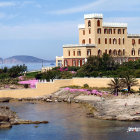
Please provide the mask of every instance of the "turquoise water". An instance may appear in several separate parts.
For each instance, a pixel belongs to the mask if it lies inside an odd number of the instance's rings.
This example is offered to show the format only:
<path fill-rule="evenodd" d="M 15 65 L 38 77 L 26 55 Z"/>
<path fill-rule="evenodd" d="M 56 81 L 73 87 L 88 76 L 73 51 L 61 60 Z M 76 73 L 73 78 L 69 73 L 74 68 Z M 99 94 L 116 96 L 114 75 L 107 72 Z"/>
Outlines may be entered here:
<path fill-rule="evenodd" d="M 12 103 L 8 104 L 5 104 L 10 106 L 13 110 L 17 112 L 20 117 L 24 119 L 39 120 L 48 120 L 49 122 L 48 124 L 30 125 L 19 125 L 15 126 L 11 129 L 0 130 L 0 140 L 139 140 L 140 138 L 140 132 L 133 132 L 127 133 L 127 128 L 130 127 L 140 127 L 140 122 L 129 122 L 109 121 L 99 120 L 91 118 L 87 118 L 85 108 L 81 107 L 79 104 L 75 104 L 53 103 L 31 104 L 29 103 Z M 35 126 L 39 126 L 36 129 Z"/>

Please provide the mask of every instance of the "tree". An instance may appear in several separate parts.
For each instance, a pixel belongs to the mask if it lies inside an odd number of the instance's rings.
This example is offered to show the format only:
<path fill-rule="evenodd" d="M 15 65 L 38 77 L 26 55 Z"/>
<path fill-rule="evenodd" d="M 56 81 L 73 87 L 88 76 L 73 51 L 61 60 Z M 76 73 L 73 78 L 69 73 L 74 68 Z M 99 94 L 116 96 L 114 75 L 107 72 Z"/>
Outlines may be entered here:
<path fill-rule="evenodd" d="M 129 94 L 131 91 L 131 87 L 134 86 L 138 85 L 138 80 L 135 78 L 133 78 L 135 77 L 128 72 L 125 72 L 122 79 L 121 80 L 123 84 L 127 87 L 128 91 Z"/>
<path fill-rule="evenodd" d="M 119 65 L 113 61 L 115 60 L 107 54 L 103 54 L 103 56 L 102 57 L 98 56 L 91 56 L 87 58 L 87 63 L 80 68 L 77 73 L 77 76 L 81 75 L 80 76 L 80 77 L 85 76 L 89 77 L 92 76 L 102 76 L 102 73 L 108 71 L 112 71 L 117 69 Z"/>
<path fill-rule="evenodd" d="M 114 80 L 113 78 L 109 84 L 108 84 L 113 91 L 111 92 L 117 95 L 118 97 L 118 93 L 124 86 L 124 85 L 121 80 L 120 78 L 114 78 Z"/>

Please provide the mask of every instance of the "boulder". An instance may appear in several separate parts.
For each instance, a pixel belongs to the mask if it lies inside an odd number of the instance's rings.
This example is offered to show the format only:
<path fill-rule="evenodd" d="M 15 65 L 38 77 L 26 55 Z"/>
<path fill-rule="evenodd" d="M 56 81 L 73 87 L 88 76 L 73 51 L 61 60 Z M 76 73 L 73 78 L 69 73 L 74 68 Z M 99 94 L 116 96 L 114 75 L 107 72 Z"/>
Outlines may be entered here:
<path fill-rule="evenodd" d="M 9 122 L 9 120 L 10 120 L 8 116 L 0 116 L 0 122 Z"/>
<path fill-rule="evenodd" d="M 11 128 L 13 126 L 9 123 L 1 123 L 0 125 L 0 129 L 9 128 Z"/>
<path fill-rule="evenodd" d="M 9 97 L 5 98 L 0 98 L 0 102 L 8 102 L 13 98 L 7 98 Z"/>

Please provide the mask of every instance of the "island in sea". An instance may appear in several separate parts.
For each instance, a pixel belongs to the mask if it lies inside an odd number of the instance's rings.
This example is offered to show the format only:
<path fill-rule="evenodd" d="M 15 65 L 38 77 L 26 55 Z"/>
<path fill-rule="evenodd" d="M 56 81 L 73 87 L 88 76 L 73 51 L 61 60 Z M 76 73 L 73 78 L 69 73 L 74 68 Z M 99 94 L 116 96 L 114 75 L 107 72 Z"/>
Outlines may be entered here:
<path fill-rule="evenodd" d="M 14 64 L 18 64 L 31 63 L 43 63 L 41 62 L 46 63 L 51 63 L 52 64 L 56 61 L 54 60 L 47 60 L 39 58 L 33 56 L 23 55 L 17 55 L 15 56 L 10 57 L 3 59 L 4 58 L 0 58 L 0 63 L 3 64 L 12 64 L 10 63 Z"/>

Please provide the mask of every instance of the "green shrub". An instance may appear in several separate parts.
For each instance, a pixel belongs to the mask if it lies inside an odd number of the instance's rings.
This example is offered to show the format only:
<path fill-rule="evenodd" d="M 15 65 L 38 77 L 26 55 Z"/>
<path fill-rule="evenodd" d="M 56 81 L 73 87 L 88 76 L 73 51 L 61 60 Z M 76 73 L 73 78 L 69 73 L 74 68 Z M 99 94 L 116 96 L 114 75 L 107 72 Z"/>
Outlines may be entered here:
<path fill-rule="evenodd" d="M 24 84 L 24 88 L 29 88 L 29 84 Z"/>
<path fill-rule="evenodd" d="M 88 84 L 84 84 L 83 87 L 84 88 L 89 88 L 89 85 Z"/>

